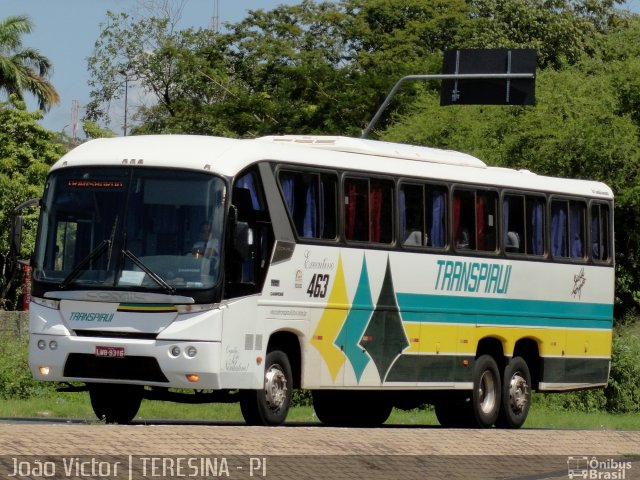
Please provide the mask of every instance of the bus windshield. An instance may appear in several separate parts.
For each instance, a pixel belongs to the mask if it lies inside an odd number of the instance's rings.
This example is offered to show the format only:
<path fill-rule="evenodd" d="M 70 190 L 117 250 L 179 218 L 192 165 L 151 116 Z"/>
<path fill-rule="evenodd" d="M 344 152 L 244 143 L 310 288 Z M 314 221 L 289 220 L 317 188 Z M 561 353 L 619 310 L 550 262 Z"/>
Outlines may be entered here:
<path fill-rule="evenodd" d="M 53 172 L 47 182 L 43 199 L 41 220 L 33 271 L 35 281 L 56 284 L 56 288 L 107 288 L 138 289 L 171 292 L 177 289 L 206 289 L 215 285 L 220 277 L 219 256 L 222 238 L 226 182 L 221 177 L 195 172 L 127 167 L 117 168 L 66 168 Z"/>

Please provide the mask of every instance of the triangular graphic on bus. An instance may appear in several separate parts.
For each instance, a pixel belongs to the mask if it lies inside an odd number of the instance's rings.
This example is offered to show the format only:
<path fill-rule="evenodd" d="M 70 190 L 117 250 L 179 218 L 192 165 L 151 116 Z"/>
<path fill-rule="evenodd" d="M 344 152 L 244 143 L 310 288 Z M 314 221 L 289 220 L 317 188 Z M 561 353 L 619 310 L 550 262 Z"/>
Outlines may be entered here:
<path fill-rule="evenodd" d="M 386 271 L 381 291 L 373 314 L 360 343 L 372 359 L 378 371 L 381 381 L 385 379 L 387 372 L 395 360 L 410 344 L 406 336 L 396 299 L 392 278 L 389 259 L 387 259 Z"/>
<path fill-rule="evenodd" d="M 345 353 L 353 368 L 357 381 L 359 382 L 365 368 L 370 361 L 369 357 L 359 344 L 368 322 L 373 308 L 366 260 L 366 256 L 363 256 L 361 271 L 357 289 L 351 308 L 344 324 L 336 340 L 336 345 L 342 345 Z"/>
<path fill-rule="evenodd" d="M 346 287 L 341 256 L 339 256 L 335 277 L 332 289 L 328 298 L 327 304 L 314 333 L 310 343 L 317 349 L 323 358 L 329 370 L 333 382 L 335 382 L 338 373 L 345 362 L 345 357 L 340 348 L 335 345 L 335 341 L 341 328 L 345 321 L 349 308 L 349 304 Z"/>

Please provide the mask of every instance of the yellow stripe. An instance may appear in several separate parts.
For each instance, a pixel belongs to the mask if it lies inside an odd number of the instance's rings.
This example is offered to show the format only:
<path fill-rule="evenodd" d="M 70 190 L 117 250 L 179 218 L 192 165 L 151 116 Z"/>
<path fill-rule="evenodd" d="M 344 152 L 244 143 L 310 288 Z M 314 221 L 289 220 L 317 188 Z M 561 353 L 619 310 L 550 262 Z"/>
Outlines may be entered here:
<path fill-rule="evenodd" d="M 466 325 L 415 323 L 406 322 L 404 326 L 410 345 L 403 353 L 463 353 L 471 355 L 475 354 L 478 341 L 486 337 L 497 338 L 502 342 L 505 354 L 512 355 L 515 344 L 518 340 L 526 338 L 534 340 L 539 345 L 539 352 L 541 356 L 595 356 L 606 357 L 610 356 L 611 350 L 612 331 L 606 330 L 557 329 L 521 327 L 478 327 Z"/>

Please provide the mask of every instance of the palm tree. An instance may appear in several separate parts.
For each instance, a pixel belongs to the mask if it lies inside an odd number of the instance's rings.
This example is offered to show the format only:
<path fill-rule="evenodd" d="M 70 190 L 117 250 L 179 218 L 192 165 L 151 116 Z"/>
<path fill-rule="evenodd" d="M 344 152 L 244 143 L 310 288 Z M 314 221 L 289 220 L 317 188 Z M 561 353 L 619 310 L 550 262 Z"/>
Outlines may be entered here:
<path fill-rule="evenodd" d="M 36 49 L 28 48 L 23 48 L 21 36 L 32 32 L 32 23 L 29 17 L 25 15 L 18 16 L 10 16 L 0 22 L 0 91 L 4 91 L 9 95 L 14 94 L 19 100 L 23 100 L 25 92 L 32 94 L 38 100 L 39 108 L 46 111 L 53 105 L 58 104 L 60 100 L 59 95 L 53 86 L 46 78 L 52 71 L 52 63 Z"/>

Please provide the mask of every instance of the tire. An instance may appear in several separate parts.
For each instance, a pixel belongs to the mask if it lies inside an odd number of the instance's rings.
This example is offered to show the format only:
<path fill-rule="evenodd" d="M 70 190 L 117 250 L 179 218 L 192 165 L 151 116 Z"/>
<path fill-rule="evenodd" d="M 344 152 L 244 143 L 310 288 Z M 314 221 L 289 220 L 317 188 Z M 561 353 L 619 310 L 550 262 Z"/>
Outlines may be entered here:
<path fill-rule="evenodd" d="M 315 414 L 322 423 L 328 426 L 345 426 L 347 419 L 347 415 L 344 408 L 342 408 L 342 402 L 337 394 L 340 392 L 321 390 L 314 390 L 312 393 L 312 398 Z"/>
<path fill-rule="evenodd" d="M 470 398 L 461 396 L 455 396 L 436 402 L 434 406 L 436 417 L 441 426 L 445 428 L 473 428 L 475 425 L 475 419 L 471 407 L 471 402 Z"/>
<path fill-rule="evenodd" d="M 350 427 L 376 427 L 382 424 L 388 419 L 393 407 L 388 395 L 380 392 L 362 391 L 338 391 L 316 390 L 312 392 L 314 410 L 319 420 L 324 424 L 329 426 Z"/>
<path fill-rule="evenodd" d="M 531 403 L 531 375 L 526 361 L 521 357 L 513 357 L 506 367 L 503 374 L 502 401 L 500 410 L 496 424 L 497 427 L 516 429 L 521 427 L 526 420 Z"/>
<path fill-rule="evenodd" d="M 132 385 L 110 384 L 88 384 L 91 405 L 96 416 L 99 420 L 103 420 L 109 424 L 128 424 L 134 419 L 138 412 L 142 401 L 144 389 L 142 386 Z"/>
<path fill-rule="evenodd" d="M 499 370 L 495 360 L 491 355 L 483 355 L 476 359 L 473 369 L 473 389 L 471 397 L 471 408 L 477 427 L 484 428 L 490 427 L 496 422 L 500 409 L 502 394 L 502 389 Z"/>
<path fill-rule="evenodd" d="M 240 403 L 241 411 L 246 423 L 250 425 L 275 426 L 280 425 L 285 421 L 291 404 L 293 385 L 292 371 L 288 357 L 283 351 L 275 350 L 268 353 L 266 357 L 264 375 L 264 387 L 260 390 L 241 390 L 240 395 Z"/>

